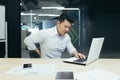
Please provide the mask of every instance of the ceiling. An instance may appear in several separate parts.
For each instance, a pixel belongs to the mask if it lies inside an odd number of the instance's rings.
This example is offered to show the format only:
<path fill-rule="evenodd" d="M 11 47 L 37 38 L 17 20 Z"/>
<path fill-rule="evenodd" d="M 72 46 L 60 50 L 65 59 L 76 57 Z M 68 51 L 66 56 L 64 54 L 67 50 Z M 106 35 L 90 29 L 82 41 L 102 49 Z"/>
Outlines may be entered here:
<path fill-rule="evenodd" d="M 61 7 L 59 6 L 68 7 L 79 7 L 82 1 L 83 0 L 21 0 L 22 5 L 21 8 L 22 11 L 26 11 L 27 9 L 27 11 L 33 9 L 31 10 L 36 9 L 40 9 L 42 7 Z"/>
<path fill-rule="evenodd" d="M 23 12 L 27 12 L 25 11 L 30 12 L 32 10 L 34 11 L 32 12 L 38 13 L 42 14 L 40 13 L 46 14 L 44 13 L 48 13 L 52 14 L 50 13 L 60 14 L 61 12 L 62 11 L 50 10 L 42 10 L 41 7 L 59 7 L 74 8 L 80 8 L 81 12 L 86 13 L 91 17 L 94 17 L 95 14 L 100 14 L 98 13 L 102 14 L 100 13 L 105 14 L 119 14 L 120 12 L 120 0 L 113 0 L 115 1 L 111 0 L 21 0 L 22 5 L 21 6 L 21 11 Z M 22 17 L 23 20 L 30 19 L 30 17 L 25 19 L 24 19 L 25 17 L 26 16 Z M 40 17 L 40 19 L 43 19 L 43 17 Z"/>
<path fill-rule="evenodd" d="M 75 7 L 73 8 L 77 7 L 79 8 L 83 7 L 87 7 L 85 8 L 89 10 L 89 12 L 95 12 L 99 10 L 109 11 L 107 12 L 111 11 L 109 12 L 115 12 L 119 10 L 120 10 L 120 0 L 21 0 L 22 5 L 21 8 L 22 11 L 28 11 L 32 9 L 32 10 L 35 9 L 40 9 L 42 7 L 54 7 L 61 6 L 69 8 L 70 7 Z"/>
<path fill-rule="evenodd" d="M 51 17 L 53 16 L 37 16 L 40 14 L 54 14 L 59 16 L 62 12 L 62 10 L 49 9 L 45 10 L 47 9 L 41 9 L 41 7 L 59 7 L 72 8 L 76 8 L 74 7 L 79 8 L 79 6 L 81 2 L 81 0 L 74 0 L 76 1 L 72 0 L 21 0 L 22 5 L 21 6 L 21 12 L 24 13 L 33 13 L 38 14 L 34 16 L 33 14 L 32 17 L 32 21 L 39 23 L 40 22 L 43 20 L 44 20 L 48 19 L 47 20 L 56 18 L 54 17 L 56 16 Z M 21 18 L 21 22 L 27 23 L 30 22 L 31 18 L 30 15 L 25 16 L 27 15 L 22 15 Z M 33 19 L 36 17 L 37 17 L 37 19 Z M 77 16 L 75 17 L 78 17 L 78 13 Z"/>

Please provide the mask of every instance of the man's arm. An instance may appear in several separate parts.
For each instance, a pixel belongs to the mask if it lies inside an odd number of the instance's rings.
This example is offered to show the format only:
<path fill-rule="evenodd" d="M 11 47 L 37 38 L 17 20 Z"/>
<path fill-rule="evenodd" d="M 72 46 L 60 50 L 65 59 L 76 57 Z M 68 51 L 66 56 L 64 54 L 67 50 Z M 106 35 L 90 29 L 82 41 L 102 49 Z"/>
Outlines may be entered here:
<path fill-rule="evenodd" d="M 78 52 L 74 46 L 73 45 L 70 39 L 70 36 L 67 42 L 67 48 L 68 52 L 72 55 L 70 56 L 74 56 L 81 59 L 85 59 L 86 57 L 84 54 L 80 53 L 78 53 Z"/>
<path fill-rule="evenodd" d="M 24 43 L 25 43 L 29 50 L 35 50 L 36 48 L 36 47 L 35 43 L 39 43 L 43 40 L 42 36 L 44 36 L 40 34 L 44 34 L 40 32 L 42 31 L 38 31 L 38 32 L 33 33 L 28 36 L 24 39 Z"/>

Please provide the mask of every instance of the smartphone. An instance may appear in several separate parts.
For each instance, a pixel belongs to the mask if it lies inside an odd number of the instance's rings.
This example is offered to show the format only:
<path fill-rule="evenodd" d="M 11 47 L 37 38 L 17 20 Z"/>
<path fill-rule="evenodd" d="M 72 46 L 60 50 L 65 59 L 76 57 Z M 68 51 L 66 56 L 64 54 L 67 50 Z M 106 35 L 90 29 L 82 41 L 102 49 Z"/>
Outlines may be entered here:
<path fill-rule="evenodd" d="M 26 63 L 28 64 L 23 64 L 23 68 L 32 68 L 32 64 L 30 63 Z"/>

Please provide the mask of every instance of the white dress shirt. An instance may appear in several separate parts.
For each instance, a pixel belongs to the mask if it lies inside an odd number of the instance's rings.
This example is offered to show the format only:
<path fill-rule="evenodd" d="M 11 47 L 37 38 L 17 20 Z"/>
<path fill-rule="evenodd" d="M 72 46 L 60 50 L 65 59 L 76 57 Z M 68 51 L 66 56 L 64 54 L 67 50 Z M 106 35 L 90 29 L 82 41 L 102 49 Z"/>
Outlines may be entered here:
<path fill-rule="evenodd" d="M 68 51 L 71 55 L 73 51 L 77 51 L 76 50 L 73 46 L 71 42 L 70 36 L 67 34 L 66 34 L 63 36 L 59 36 L 57 31 L 56 27 L 52 27 L 54 28 L 44 29 L 30 35 L 27 37 L 26 37 L 24 41 L 26 45 L 27 45 L 29 50 L 35 50 L 36 48 L 35 43 L 40 43 L 41 57 L 42 58 L 60 58 L 62 54 L 62 53 L 65 49 L 66 47 Z"/>

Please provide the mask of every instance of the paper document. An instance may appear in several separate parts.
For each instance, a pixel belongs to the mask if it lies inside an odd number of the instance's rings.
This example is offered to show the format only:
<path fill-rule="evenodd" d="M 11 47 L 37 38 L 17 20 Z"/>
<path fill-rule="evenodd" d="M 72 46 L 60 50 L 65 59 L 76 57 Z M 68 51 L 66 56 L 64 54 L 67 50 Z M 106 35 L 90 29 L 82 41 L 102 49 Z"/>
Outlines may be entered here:
<path fill-rule="evenodd" d="M 23 66 L 17 66 L 5 73 L 8 74 L 21 75 L 23 74 L 28 75 L 38 74 L 39 75 L 50 75 L 54 72 L 55 66 L 54 64 L 32 64 L 32 67 L 30 68 L 23 68 Z"/>
<path fill-rule="evenodd" d="M 75 80 L 120 80 L 120 76 L 117 75 L 111 72 L 104 70 L 95 70 L 91 71 L 83 72 L 78 73 L 74 73 Z"/>

